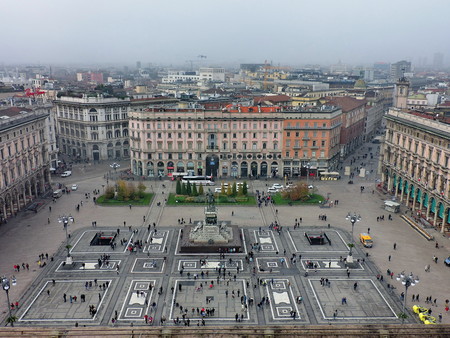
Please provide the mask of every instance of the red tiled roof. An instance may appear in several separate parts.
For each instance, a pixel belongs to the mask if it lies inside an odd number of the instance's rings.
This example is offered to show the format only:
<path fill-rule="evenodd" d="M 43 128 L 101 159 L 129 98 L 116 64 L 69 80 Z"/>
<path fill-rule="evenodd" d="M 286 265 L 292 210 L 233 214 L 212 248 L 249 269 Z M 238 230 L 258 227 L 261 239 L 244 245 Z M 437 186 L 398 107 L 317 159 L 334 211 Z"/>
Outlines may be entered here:
<path fill-rule="evenodd" d="M 327 99 L 327 103 L 331 104 L 332 105 L 341 107 L 342 111 L 344 112 L 348 112 L 356 109 L 366 104 L 366 100 L 359 100 L 351 97 L 345 96 L 343 97 L 334 97 L 330 99 Z"/>

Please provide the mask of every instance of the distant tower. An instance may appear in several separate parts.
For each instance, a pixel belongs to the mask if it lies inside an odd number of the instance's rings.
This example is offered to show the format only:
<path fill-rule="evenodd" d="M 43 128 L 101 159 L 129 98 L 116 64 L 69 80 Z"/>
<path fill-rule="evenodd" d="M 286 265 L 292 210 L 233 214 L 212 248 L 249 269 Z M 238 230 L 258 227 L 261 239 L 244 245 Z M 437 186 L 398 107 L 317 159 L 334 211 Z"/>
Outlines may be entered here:
<path fill-rule="evenodd" d="M 137 61 L 136 63 L 136 67 L 137 69 L 141 69 L 141 61 Z"/>
<path fill-rule="evenodd" d="M 409 82 L 403 75 L 396 83 L 395 87 L 394 98 L 394 107 L 397 108 L 402 109 L 407 108 L 407 100 L 409 88 Z"/>

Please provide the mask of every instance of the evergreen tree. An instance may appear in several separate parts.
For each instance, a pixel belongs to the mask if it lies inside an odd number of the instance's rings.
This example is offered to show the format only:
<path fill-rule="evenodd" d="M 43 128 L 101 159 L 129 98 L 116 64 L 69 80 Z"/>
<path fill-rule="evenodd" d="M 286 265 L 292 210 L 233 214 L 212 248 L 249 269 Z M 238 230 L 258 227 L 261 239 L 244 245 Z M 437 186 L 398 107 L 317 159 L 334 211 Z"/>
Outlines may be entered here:
<path fill-rule="evenodd" d="M 190 196 L 192 195 L 192 187 L 190 181 L 188 181 L 187 184 L 186 190 L 186 194 Z"/>
<path fill-rule="evenodd" d="M 231 185 L 228 185 L 227 192 L 227 196 L 231 196 L 232 194 L 232 189 Z"/>
<path fill-rule="evenodd" d="M 238 195 L 241 196 L 243 195 L 243 185 L 241 184 L 239 184 L 238 189 Z"/>
<path fill-rule="evenodd" d="M 246 196 L 248 192 L 247 184 L 246 181 L 244 181 L 242 187 L 242 192 L 244 196 Z"/>
<path fill-rule="evenodd" d="M 182 193 L 182 189 L 181 182 L 178 178 L 177 180 L 176 187 L 176 194 L 179 195 Z"/>
<path fill-rule="evenodd" d="M 192 189 L 192 196 L 198 196 L 198 193 L 196 184 L 194 182 Z"/>
<path fill-rule="evenodd" d="M 226 192 L 225 184 L 226 183 L 222 182 L 221 189 L 221 194 L 225 194 Z"/>
<path fill-rule="evenodd" d="M 237 194 L 237 186 L 236 182 L 234 182 L 232 188 L 232 196 L 236 196 Z"/>
<path fill-rule="evenodd" d="M 185 183 L 182 183 L 181 195 L 186 195 L 186 190 L 187 192 L 186 185 Z"/>
<path fill-rule="evenodd" d="M 204 189 L 202 184 L 200 184 L 199 189 L 199 195 L 203 195 L 204 193 Z"/>

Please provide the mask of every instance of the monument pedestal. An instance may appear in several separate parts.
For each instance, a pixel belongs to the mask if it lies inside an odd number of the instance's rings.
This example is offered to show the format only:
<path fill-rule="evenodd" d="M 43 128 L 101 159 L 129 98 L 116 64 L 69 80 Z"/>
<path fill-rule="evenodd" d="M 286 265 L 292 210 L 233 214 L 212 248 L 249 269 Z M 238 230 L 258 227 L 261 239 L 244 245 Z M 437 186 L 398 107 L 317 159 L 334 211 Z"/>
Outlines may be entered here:
<path fill-rule="evenodd" d="M 352 255 L 348 255 L 346 259 L 346 263 L 347 267 L 355 268 L 356 267 L 356 263 Z"/>
<path fill-rule="evenodd" d="M 71 265 L 73 262 L 73 258 L 71 256 L 67 256 L 66 259 L 66 265 Z"/>
<path fill-rule="evenodd" d="M 207 194 L 208 206 L 206 206 L 204 211 L 205 217 L 205 221 L 194 221 L 193 225 L 186 225 L 180 239 L 180 253 L 237 253 L 242 252 L 242 237 L 239 233 L 237 226 L 231 226 L 229 221 L 218 222 L 218 214 L 213 194 L 210 189 Z"/>

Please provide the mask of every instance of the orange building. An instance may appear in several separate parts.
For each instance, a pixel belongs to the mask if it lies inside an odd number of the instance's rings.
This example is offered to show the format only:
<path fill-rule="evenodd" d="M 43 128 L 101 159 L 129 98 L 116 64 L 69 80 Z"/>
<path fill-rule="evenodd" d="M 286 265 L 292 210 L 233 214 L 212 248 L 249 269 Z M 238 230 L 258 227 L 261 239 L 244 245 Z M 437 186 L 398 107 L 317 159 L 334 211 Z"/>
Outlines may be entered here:
<path fill-rule="evenodd" d="M 288 177 L 297 176 L 316 175 L 319 170 L 332 171 L 338 168 L 340 149 L 340 136 L 342 112 L 340 108 L 332 106 L 323 106 L 321 107 L 312 107 L 304 108 L 300 107 L 296 110 L 283 111 L 284 118 L 283 125 L 283 145 L 282 150 L 283 162 L 283 174 Z"/>

